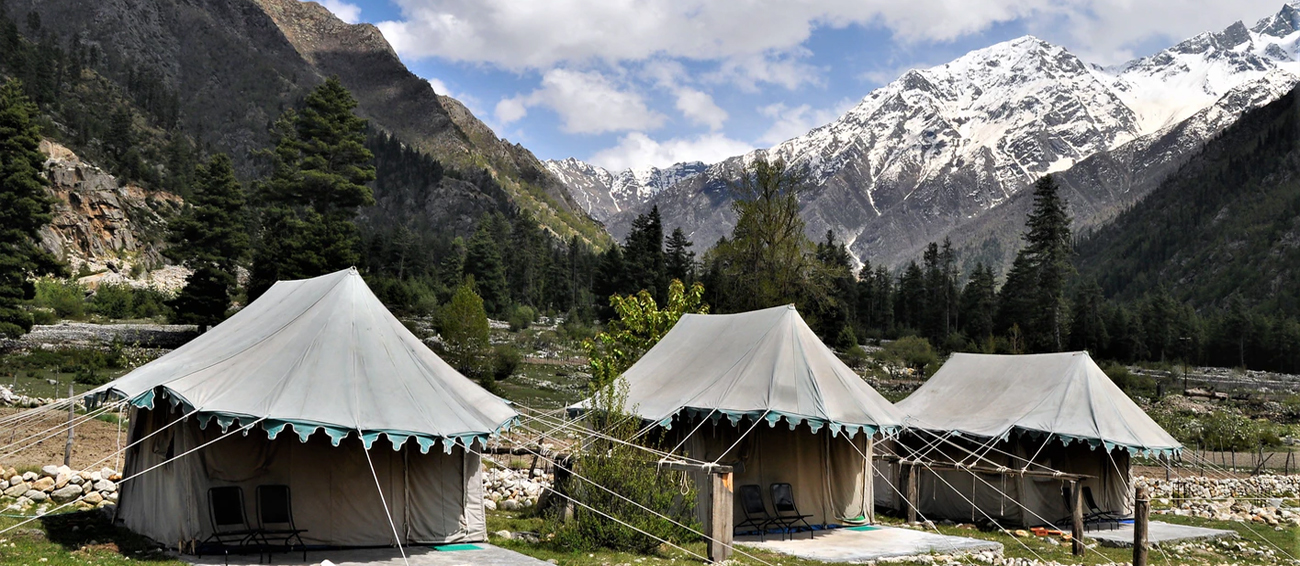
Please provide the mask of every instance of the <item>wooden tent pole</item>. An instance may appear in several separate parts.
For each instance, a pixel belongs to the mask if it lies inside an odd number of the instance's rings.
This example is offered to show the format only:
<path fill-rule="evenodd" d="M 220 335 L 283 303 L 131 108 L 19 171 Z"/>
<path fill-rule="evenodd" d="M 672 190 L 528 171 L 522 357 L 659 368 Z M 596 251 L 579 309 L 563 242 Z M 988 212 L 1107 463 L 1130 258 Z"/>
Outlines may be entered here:
<path fill-rule="evenodd" d="M 1082 482 L 1077 480 L 1071 480 L 1070 484 L 1072 496 L 1072 551 L 1074 556 L 1083 556 L 1085 548 L 1083 541 L 1084 526 L 1083 517 L 1082 488 Z"/>
<path fill-rule="evenodd" d="M 1136 490 L 1134 513 L 1134 537 L 1133 566 L 1148 566 L 1148 535 L 1150 500 L 1145 486 L 1138 486 Z"/>

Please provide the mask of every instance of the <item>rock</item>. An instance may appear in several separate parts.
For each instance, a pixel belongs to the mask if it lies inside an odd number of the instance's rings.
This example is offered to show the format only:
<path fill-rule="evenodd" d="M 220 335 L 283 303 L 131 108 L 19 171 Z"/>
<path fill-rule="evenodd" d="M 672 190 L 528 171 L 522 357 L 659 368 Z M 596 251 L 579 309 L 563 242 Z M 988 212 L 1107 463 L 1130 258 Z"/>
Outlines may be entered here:
<path fill-rule="evenodd" d="M 88 472 L 82 471 L 78 472 L 78 476 L 84 481 L 92 481 L 92 475 Z"/>
<path fill-rule="evenodd" d="M 41 468 L 41 473 L 45 476 L 54 477 L 58 475 L 59 473 L 58 467 L 53 465 L 48 465 Z"/>
<path fill-rule="evenodd" d="M 20 481 L 16 483 L 11 483 L 11 486 L 4 491 L 3 494 L 8 497 L 18 497 L 29 491 L 30 487 L 27 483 Z"/>
<path fill-rule="evenodd" d="M 94 483 L 93 487 L 96 491 L 107 492 L 112 492 L 116 491 L 116 485 L 112 480 L 103 479 Z"/>
<path fill-rule="evenodd" d="M 68 475 L 61 473 L 59 473 L 55 480 L 55 488 L 60 489 L 68 485 L 70 479 Z"/>
<path fill-rule="evenodd" d="M 83 484 L 86 480 L 84 480 L 79 474 L 73 473 L 69 478 L 69 483 L 73 485 L 79 485 Z"/>
<path fill-rule="evenodd" d="M 54 478 L 46 476 L 47 477 L 42 477 L 34 481 L 31 485 L 32 489 L 44 492 L 52 491 L 56 483 Z"/>
<path fill-rule="evenodd" d="M 96 505 L 100 503 L 106 499 L 97 492 L 92 492 L 81 499 L 87 504 L 92 505 Z"/>
<path fill-rule="evenodd" d="M 33 504 L 32 500 L 26 497 L 18 497 L 13 506 L 19 509 L 24 509 L 31 506 Z"/>
<path fill-rule="evenodd" d="M 45 492 L 36 490 L 30 490 L 23 494 L 23 498 L 24 497 L 32 501 L 37 503 L 45 501 L 49 499 L 49 497 Z"/>
<path fill-rule="evenodd" d="M 513 537 L 511 532 L 507 530 L 501 530 L 492 534 L 495 536 L 507 540 L 511 540 Z"/>
<path fill-rule="evenodd" d="M 516 500 L 508 499 L 501 503 L 501 508 L 508 511 L 514 511 L 519 509 L 519 504 Z"/>
<path fill-rule="evenodd" d="M 38 474 L 29 471 L 22 474 L 22 480 L 25 482 L 30 482 L 36 480 L 39 476 Z"/>
<path fill-rule="evenodd" d="M 69 466 L 65 465 L 62 465 L 57 468 L 58 474 L 68 476 L 72 476 L 73 472 Z"/>
<path fill-rule="evenodd" d="M 80 486 L 69 485 L 58 489 L 51 493 L 50 496 L 53 501 L 57 503 L 65 503 L 79 498 L 82 494 Z"/>
<path fill-rule="evenodd" d="M 104 479 L 100 472 L 96 471 L 97 472 L 91 472 L 88 479 L 93 482 L 98 482 Z"/>
<path fill-rule="evenodd" d="M 0 492 L 2 492 L 8 488 L 9 487 L 9 483 L 7 479 L 3 479 L 5 480 L 0 480 Z"/>
<path fill-rule="evenodd" d="M 493 500 L 489 499 L 484 499 L 484 508 L 489 511 L 493 511 L 497 509 L 497 504 Z"/>
<path fill-rule="evenodd" d="M 109 501 L 115 503 L 118 501 L 118 496 L 120 495 L 116 492 L 114 492 L 107 495 L 106 498 Z"/>
<path fill-rule="evenodd" d="M 10 485 L 15 485 L 24 481 L 21 476 L 16 473 L 9 473 L 9 481 L 8 479 Z"/>

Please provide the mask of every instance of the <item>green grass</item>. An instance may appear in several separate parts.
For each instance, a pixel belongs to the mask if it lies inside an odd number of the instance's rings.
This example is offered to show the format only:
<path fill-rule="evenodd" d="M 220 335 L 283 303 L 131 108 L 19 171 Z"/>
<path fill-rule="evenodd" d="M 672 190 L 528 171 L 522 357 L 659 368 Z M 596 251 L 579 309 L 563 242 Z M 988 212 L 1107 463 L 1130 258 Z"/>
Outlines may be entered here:
<path fill-rule="evenodd" d="M 123 528 L 112 526 L 106 515 L 98 510 L 46 516 L 0 535 L 0 564 L 35 566 L 85 566 L 89 564 L 108 566 L 137 564 L 142 561 L 160 566 L 185 566 L 185 562 L 173 560 L 159 550 L 146 539 Z M 0 530 L 19 524 L 24 519 L 8 516 L 0 516 Z"/>

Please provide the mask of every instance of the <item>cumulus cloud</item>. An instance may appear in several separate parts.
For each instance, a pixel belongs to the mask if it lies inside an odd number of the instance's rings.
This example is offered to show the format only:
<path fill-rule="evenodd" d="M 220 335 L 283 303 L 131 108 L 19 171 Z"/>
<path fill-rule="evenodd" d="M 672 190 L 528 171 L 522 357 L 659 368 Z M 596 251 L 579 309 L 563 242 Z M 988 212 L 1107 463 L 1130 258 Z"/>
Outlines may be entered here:
<path fill-rule="evenodd" d="M 346 2 L 342 0 L 317 0 L 323 6 L 341 20 L 350 24 L 355 24 L 361 21 L 361 9 L 358 5 Z"/>
<path fill-rule="evenodd" d="M 553 69 L 545 73 L 539 88 L 528 94 L 501 100 L 496 107 L 496 117 L 499 122 L 507 124 L 523 118 L 530 107 L 543 106 L 557 112 L 562 121 L 561 129 L 568 133 L 593 134 L 632 130 L 647 130 L 659 127 L 666 120 L 663 115 L 650 109 L 641 95 L 629 90 L 623 90 L 611 80 L 599 72 Z"/>
<path fill-rule="evenodd" d="M 641 132 L 631 132 L 621 137 L 617 145 L 600 151 L 590 157 L 589 161 L 612 171 L 619 171 L 630 168 L 661 167 L 685 161 L 700 161 L 711 163 L 748 152 L 755 148 L 750 144 L 731 139 L 722 134 L 712 133 L 691 137 L 676 138 L 658 141 Z"/>
<path fill-rule="evenodd" d="M 715 103 L 711 95 L 688 87 L 681 87 L 676 92 L 676 108 L 694 123 L 707 126 L 712 130 L 719 130 L 728 117 L 728 113 Z"/>
<path fill-rule="evenodd" d="M 773 119 L 773 123 L 758 141 L 767 146 L 774 146 L 782 142 L 804 134 L 814 128 L 830 123 L 843 114 L 855 104 L 854 100 L 846 99 L 840 101 L 830 108 L 814 109 L 809 105 L 790 106 L 783 103 L 777 103 L 758 108 L 760 115 Z"/>

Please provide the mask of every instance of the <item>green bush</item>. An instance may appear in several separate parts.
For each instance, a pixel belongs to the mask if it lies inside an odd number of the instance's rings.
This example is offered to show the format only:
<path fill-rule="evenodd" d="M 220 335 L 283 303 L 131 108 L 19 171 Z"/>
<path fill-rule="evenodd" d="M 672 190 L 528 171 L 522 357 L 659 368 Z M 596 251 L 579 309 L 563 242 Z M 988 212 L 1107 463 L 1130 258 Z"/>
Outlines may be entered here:
<path fill-rule="evenodd" d="M 135 288 L 126 284 L 102 284 L 96 290 L 89 302 L 91 312 L 100 316 L 111 319 L 157 318 L 166 315 L 169 311 L 166 305 L 168 297 L 161 292 L 151 288 Z"/>
<path fill-rule="evenodd" d="M 841 352 L 840 357 L 845 364 L 855 369 L 860 369 L 865 366 L 868 359 L 868 353 L 859 345 L 854 345 Z"/>
<path fill-rule="evenodd" d="M 518 368 L 522 361 L 522 354 L 513 346 L 506 344 L 502 344 L 494 346 L 492 356 L 492 369 L 493 375 L 496 380 L 502 380 L 506 379 L 513 374 Z"/>
<path fill-rule="evenodd" d="M 538 319 L 538 312 L 530 306 L 520 305 L 514 308 L 508 316 L 508 321 L 511 331 L 517 332 L 527 328 Z"/>
<path fill-rule="evenodd" d="M 890 342 L 883 347 L 877 355 L 881 360 L 900 364 L 915 371 L 921 378 L 925 378 L 928 374 L 939 362 L 939 357 L 930 344 L 925 338 L 914 336 L 906 336 Z"/>
<path fill-rule="evenodd" d="M 59 317 L 71 319 L 77 319 L 85 316 L 85 306 L 86 288 L 78 282 L 52 279 L 41 279 L 35 282 L 35 296 L 33 302 L 35 306 L 51 309 Z"/>
<path fill-rule="evenodd" d="M 59 317 L 53 309 L 45 308 L 37 308 L 30 311 L 33 318 L 33 323 L 37 325 L 50 325 L 55 324 L 59 321 Z"/>
<path fill-rule="evenodd" d="M 1154 396 L 1157 386 L 1155 379 L 1148 376 L 1134 374 L 1124 365 L 1113 362 L 1104 362 L 1100 367 L 1112 381 L 1129 396 Z"/>

